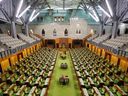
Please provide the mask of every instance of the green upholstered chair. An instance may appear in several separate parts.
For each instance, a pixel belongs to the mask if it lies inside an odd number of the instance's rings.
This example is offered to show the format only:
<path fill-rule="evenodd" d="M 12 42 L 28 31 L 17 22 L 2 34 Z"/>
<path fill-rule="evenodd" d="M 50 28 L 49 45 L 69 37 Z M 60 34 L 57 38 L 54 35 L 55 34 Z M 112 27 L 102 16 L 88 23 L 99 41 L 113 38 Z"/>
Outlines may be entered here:
<path fill-rule="evenodd" d="M 102 96 L 103 95 L 104 96 L 105 94 L 105 89 L 102 87 L 100 87 L 99 90 Z"/>
<path fill-rule="evenodd" d="M 124 82 L 128 83 L 128 76 L 125 76 L 124 78 Z"/>
<path fill-rule="evenodd" d="M 93 96 L 92 88 L 88 89 L 87 89 L 89 96 Z"/>
<path fill-rule="evenodd" d="M 0 88 L 0 96 L 3 96 L 3 92 Z"/>
<path fill-rule="evenodd" d="M 109 93 L 108 94 L 106 91 L 105 96 L 110 96 Z"/>

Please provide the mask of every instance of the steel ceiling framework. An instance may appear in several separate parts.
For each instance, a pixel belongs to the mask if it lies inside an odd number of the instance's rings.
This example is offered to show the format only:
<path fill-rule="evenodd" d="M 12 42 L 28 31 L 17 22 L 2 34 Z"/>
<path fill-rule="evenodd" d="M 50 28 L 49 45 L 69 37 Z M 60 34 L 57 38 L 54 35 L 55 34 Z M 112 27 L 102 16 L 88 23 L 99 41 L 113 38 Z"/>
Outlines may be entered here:
<path fill-rule="evenodd" d="M 36 13 L 41 11 L 43 9 L 47 8 L 52 9 L 54 5 L 55 6 L 62 7 L 64 9 L 68 7 L 69 8 L 73 6 L 74 6 L 79 9 L 80 8 L 84 9 L 87 13 L 89 13 L 93 14 L 95 12 L 94 16 L 95 15 L 97 15 L 98 20 L 99 18 L 99 22 L 101 25 L 101 33 L 100 33 L 102 36 L 102 32 L 104 28 L 104 26 L 110 23 L 113 25 L 113 31 L 112 33 L 114 38 L 116 35 L 116 31 L 117 33 L 119 23 L 123 21 L 128 18 L 127 13 L 128 15 L 128 0 L 108 0 L 109 3 L 112 9 L 113 14 L 110 18 L 105 15 L 98 7 L 99 4 L 105 11 L 111 15 L 110 13 L 111 13 L 106 3 L 106 0 L 24 0 L 23 6 L 22 7 L 20 13 L 29 5 L 31 5 L 30 9 L 20 18 L 23 24 L 24 25 L 29 24 L 29 18 L 33 11 L 34 10 L 36 10 Z M 15 13 L 16 15 L 16 11 L 18 7 L 18 5 L 20 0 L 2 0 L 4 1 L 0 2 L 0 11 L 4 14 L 0 16 L 5 16 L 6 20 L 2 20 L 11 24 L 11 23 L 16 21 L 19 18 L 16 18 Z"/>

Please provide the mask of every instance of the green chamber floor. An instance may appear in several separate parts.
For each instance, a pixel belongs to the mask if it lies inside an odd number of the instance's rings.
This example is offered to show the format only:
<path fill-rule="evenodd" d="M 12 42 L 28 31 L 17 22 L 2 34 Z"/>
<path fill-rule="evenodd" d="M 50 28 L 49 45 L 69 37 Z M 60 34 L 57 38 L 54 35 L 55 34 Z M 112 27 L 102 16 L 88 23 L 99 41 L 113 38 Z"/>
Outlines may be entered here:
<path fill-rule="evenodd" d="M 60 58 L 60 53 L 59 51 L 57 58 L 55 67 L 53 73 L 50 86 L 49 85 L 48 96 L 81 96 L 80 92 L 80 88 L 79 88 L 77 79 L 76 78 L 75 72 L 73 68 L 73 65 L 71 59 L 70 54 L 68 51 L 66 56 L 68 57 L 64 60 L 62 60 L 61 56 Z M 70 80 L 68 85 L 60 85 L 58 79 L 59 81 L 59 77 L 63 76 L 61 75 L 66 75 L 68 76 Z M 68 68 L 66 69 L 61 69 L 60 66 L 61 63 L 66 63 L 68 64 Z"/>

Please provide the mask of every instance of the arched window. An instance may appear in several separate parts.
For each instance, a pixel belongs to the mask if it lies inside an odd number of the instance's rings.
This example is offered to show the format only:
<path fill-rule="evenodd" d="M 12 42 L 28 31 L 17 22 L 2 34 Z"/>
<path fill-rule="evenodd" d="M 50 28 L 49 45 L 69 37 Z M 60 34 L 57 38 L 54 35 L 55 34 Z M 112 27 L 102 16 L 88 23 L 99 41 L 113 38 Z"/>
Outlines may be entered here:
<path fill-rule="evenodd" d="M 46 30 L 42 29 L 42 36 L 45 36 L 45 31 Z"/>
<path fill-rule="evenodd" d="M 79 34 L 81 34 L 81 30 L 79 30 Z"/>
<path fill-rule="evenodd" d="M 53 36 L 54 36 L 58 35 L 56 33 L 56 29 L 54 29 L 53 32 Z"/>
<path fill-rule="evenodd" d="M 105 29 L 103 29 L 103 31 L 102 35 L 105 35 Z"/>
<path fill-rule="evenodd" d="M 128 34 L 128 28 L 125 29 L 125 34 Z"/>
<path fill-rule="evenodd" d="M 64 32 L 65 36 L 68 36 L 68 30 L 66 28 Z"/>
<path fill-rule="evenodd" d="M 120 29 L 118 29 L 117 34 L 117 36 L 120 36 Z"/>
<path fill-rule="evenodd" d="M 3 32 L 0 27 L 0 34 L 3 34 Z"/>
<path fill-rule="evenodd" d="M 76 32 L 77 35 L 79 33 L 77 29 Z"/>

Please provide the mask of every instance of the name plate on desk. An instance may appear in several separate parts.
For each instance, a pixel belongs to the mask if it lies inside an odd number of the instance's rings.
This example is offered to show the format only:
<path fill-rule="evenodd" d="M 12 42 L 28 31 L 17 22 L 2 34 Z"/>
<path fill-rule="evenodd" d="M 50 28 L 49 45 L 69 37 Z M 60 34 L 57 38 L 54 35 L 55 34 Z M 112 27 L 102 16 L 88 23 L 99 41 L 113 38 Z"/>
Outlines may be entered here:
<path fill-rule="evenodd" d="M 52 71 L 54 67 L 55 66 L 51 66 L 50 69 Z"/>
<path fill-rule="evenodd" d="M 51 66 L 54 66 L 55 64 L 55 62 L 53 62 Z"/>
<path fill-rule="evenodd" d="M 74 63 L 75 61 L 75 59 L 71 59 L 73 60 Z"/>
<path fill-rule="evenodd" d="M 49 78 L 51 76 L 52 72 L 53 71 L 49 71 L 48 76 Z"/>
<path fill-rule="evenodd" d="M 78 67 L 76 66 L 75 65 L 75 70 L 78 71 Z"/>
<path fill-rule="evenodd" d="M 115 96 L 113 94 L 107 86 L 104 86 L 104 87 L 106 91 L 109 95 L 110 96 Z"/>
<path fill-rule="evenodd" d="M 84 86 L 84 82 L 82 78 L 79 78 L 80 85 L 83 86 Z"/>
<path fill-rule="evenodd" d="M 86 88 L 82 88 L 83 96 L 89 96 Z"/>
<path fill-rule="evenodd" d="M 101 96 L 101 95 L 98 89 L 96 88 L 98 87 L 93 87 L 94 90 L 97 95 L 97 96 Z"/>
<path fill-rule="evenodd" d="M 44 71 L 43 69 L 40 73 L 40 76 L 42 76 L 44 72 Z"/>
<path fill-rule="evenodd" d="M 77 66 L 76 62 L 74 62 L 74 65 Z"/>
<path fill-rule="evenodd" d="M 45 81 L 44 85 L 48 85 L 50 80 L 50 78 L 47 78 Z"/>
<path fill-rule="evenodd" d="M 79 71 L 76 72 L 78 77 L 81 78 L 81 75 Z"/>
<path fill-rule="evenodd" d="M 43 88 L 41 92 L 41 95 L 39 96 L 45 96 L 47 89 L 48 88 Z"/>
<path fill-rule="evenodd" d="M 57 61 L 55 60 L 57 59 L 53 59 L 53 62 Z"/>

